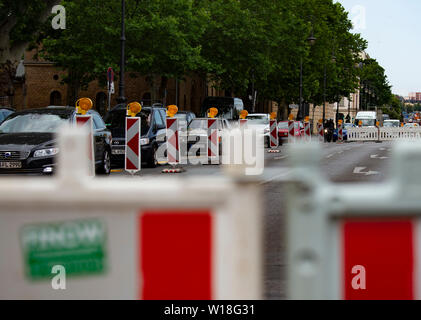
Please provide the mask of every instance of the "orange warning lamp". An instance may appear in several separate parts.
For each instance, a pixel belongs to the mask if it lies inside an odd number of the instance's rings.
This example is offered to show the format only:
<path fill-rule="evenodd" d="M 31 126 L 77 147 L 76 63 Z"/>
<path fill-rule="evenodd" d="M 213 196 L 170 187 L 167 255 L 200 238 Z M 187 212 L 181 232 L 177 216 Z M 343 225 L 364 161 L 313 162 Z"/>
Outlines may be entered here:
<path fill-rule="evenodd" d="M 129 115 L 131 117 L 136 117 L 136 116 L 140 111 L 141 113 L 142 108 L 141 104 L 138 102 L 133 102 L 129 104 L 128 103 L 127 110 L 127 115 Z"/>
<path fill-rule="evenodd" d="M 323 124 L 323 119 L 319 119 L 318 123 L 319 122 L 321 124 Z"/>
<path fill-rule="evenodd" d="M 242 110 L 240 113 L 240 119 L 244 119 L 242 120 L 246 119 L 246 118 L 248 115 L 248 111 L 246 110 Z"/>
<path fill-rule="evenodd" d="M 218 113 L 218 109 L 216 108 L 210 108 L 208 111 L 208 117 L 210 118 L 214 118 L 216 117 Z"/>
<path fill-rule="evenodd" d="M 78 100 L 77 100 L 76 104 L 77 114 L 80 114 L 84 115 L 93 107 L 93 103 L 91 99 L 87 98 L 82 98 Z"/>
<path fill-rule="evenodd" d="M 169 105 L 167 108 L 167 116 L 170 118 L 174 117 L 177 113 L 178 111 L 178 107 L 175 105 Z"/>
<path fill-rule="evenodd" d="M 310 120 L 309 116 L 306 116 L 304 120 L 304 122 L 309 122 L 309 118 Z"/>
<path fill-rule="evenodd" d="M 343 120 L 339 120 L 338 123 L 340 125 L 344 124 L 343 123 Z"/>
<path fill-rule="evenodd" d="M 358 126 L 361 127 L 362 127 L 362 123 L 363 125 L 362 121 L 359 121 Z"/>
<path fill-rule="evenodd" d="M 404 123 L 401 123 L 401 127 L 404 127 Z"/>
<path fill-rule="evenodd" d="M 377 128 L 378 127 L 380 126 L 380 122 L 378 120 L 376 123 Z"/>
<path fill-rule="evenodd" d="M 276 112 L 272 112 L 270 115 L 270 119 L 272 120 L 276 120 L 277 116 L 277 113 Z"/>
<path fill-rule="evenodd" d="M 288 118 L 290 120 L 288 121 L 293 121 L 294 119 L 294 115 L 292 114 L 290 114 Z"/>

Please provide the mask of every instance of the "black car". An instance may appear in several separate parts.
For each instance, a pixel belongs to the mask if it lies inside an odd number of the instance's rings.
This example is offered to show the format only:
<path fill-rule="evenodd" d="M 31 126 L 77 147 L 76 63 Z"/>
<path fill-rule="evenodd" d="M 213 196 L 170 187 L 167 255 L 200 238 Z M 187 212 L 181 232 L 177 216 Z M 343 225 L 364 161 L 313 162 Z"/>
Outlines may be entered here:
<path fill-rule="evenodd" d="M 0 123 L 4 121 L 7 117 L 15 112 L 15 110 L 10 108 L 0 107 Z"/>
<path fill-rule="evenodd" d="M 55 160 L 55 156 L 59 151 L 56 145 L 56 139 L 55 134 L 60 126 L 67 123 L 74 123 L 76 114 L 75 108 L 64 108 L 54 108 L 36 109 L 17 112 L 9 116 L 0 126 L 0 174 L 18 173 L 35 174 L 49 174 L 54 173 Z M 96 172 L 99 174 L 109 174 L 111 169 L 110 163 L 111 143 L 112 139 L 111 132 L 107 130 L 104 122 L 99 114 L 95 110 L 91 110 L 87 113 L 93 117 L 93 128 Z"/>
<path fill-rule="evenodd" d="M 161 144 L 164 143 L 165 139 L 157 139 L 158 136 L 165 137 L 166 131 L 166 109 L 162 107 L 147 107 L 142 107 L 141 111 L 137 116 L 141 118 L 141 159 L 147 166 L 152 168 L 157 166 L 158 163 L 156 155 L 158 149 Z M 109 111 L 105 118 L 105 121 L 109 130 L 111 130 L 113 138 L 112 153 L 111 161 L 114 168 L 120 168 L 124 167 L 125 151 L 125 147 L 126 143 L 125 138 L 125 120 L 127 112 L 126 105 L 122 104 L 119 104 Z"/>
<path fill-rule="evenodd" d="M 193 112 L 189 111 L 178 111 L 176 115 L 174 117 L 178 119 L 179 121 L 179 126 L 181 130 L 187 131 L 188 125 L 192 120 L 196 118 L 196 116 Z"/>

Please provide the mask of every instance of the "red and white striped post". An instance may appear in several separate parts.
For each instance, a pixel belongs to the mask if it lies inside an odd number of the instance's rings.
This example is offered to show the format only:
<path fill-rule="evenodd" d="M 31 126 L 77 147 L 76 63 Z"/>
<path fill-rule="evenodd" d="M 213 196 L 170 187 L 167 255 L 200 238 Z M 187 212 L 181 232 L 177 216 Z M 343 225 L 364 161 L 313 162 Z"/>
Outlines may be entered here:
<path fill-rule="evenodd" d="M 179 130 L 178 119 L 174 117 L 178 110 L 178 106 L 172 105 L 168 107 L 166 123 L 167 154 L 168 164 L 173 167 L 170 169 L 165 169 L 161 172 L 166 173 L 179 173 L 183 172 L 183 169 L 175 167 L 180 164 L 180 155 L 179 134 Z"/>
<path fill-rule="evenodd" d="M 80 98 L 76 103 L 76 115 L 75 120 L 76 126 L 81 128 L 85 128 L 89 131 L 88 140 L 88 147 L 87 154 L 89 161 L 89 176 L 95 176 L 95 159 L 93 139 L 93 121 L 91 116 L 86 113 L 92 108 L 93 104 L 92 100 L 88 98 Z"/>
<path fill-rule="evenodd" d="M 141 125 L 141 121 L 140 117 L 135 117 L 141 110 L 141 106 L 139 102 L 135 102 L 128 105 L 128 117 L 126 117 L 125 122 L 126 143 L 125 152 L 125 170 L 133 175 L 141 170 L 141 147 L 140 143 Z"/>
<path fill-rule="evenodd" d="M 338 143 L 343 143 L 343 122 L 344 121 L 340 120 L 338 122 Z"/>
<path fill-rule="evenodd" d="M 311 132 L 310 127 L 309 117 L 306 117 L 304 123 L 304 139 L 306 142 L 310 142 L 311 140 Z"/>
<path fill-rule="evenodd" d="M 288 124 L 288 142 L 290 143 L 294 143 L 295 141 L 295 125 L 294 116 L 291 114 L 290 113 Z"/>
<path fill-rule="evenodd" d="M 219 164 L 219 146 L 218 127 L 218 123 L 217 119 L 211 118 L 207 120 L 207 128 L 208 140 L 207 138 L 208 144 L 207 142 L 208 148 L 207 146 L 208 152 L 208 163 L 215 164 Z"/>
<path fill-rule="evenodd" d="M 270 149 L 267 151 L 270 153 L 277 153 L 281 152 L 277 149 L 279 146 L 279 138 L 277 122 L 276 117 L 277 116 L 276 112 L 272 112 L 274 113 L 271 113 L 271 118 L 269 123 L 270 125 Z"/>
<path fill-rule="evenodd" d="M 319 142 L 324 143 L 325 139 L 324 141 L 324 126 L 322 118 L 318 123 L 317 126 L 318 132 L 318 136 Z"/>

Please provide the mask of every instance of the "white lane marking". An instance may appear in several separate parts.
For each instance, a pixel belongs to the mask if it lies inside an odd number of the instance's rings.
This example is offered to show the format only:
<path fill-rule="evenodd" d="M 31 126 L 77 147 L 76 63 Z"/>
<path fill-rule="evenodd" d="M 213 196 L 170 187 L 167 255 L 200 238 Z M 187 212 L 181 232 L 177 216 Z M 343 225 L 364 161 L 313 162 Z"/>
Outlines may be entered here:
<path fill-rule="evenodd" d="M 388 149 L 384 148 L 381 148 L 378 150 L 382 151 L 386 151 Z"/>
<path fill-rule="evenodd" d="M 271 177 L 271 178 L 261 182 L 260 185 L 263 185 L 271 182 L 275 180 L 279 180 L 279 179 L 289 175 L 289 174 L 293 171 L 289 169 L 275 176 Z"/>
<path fill-rule="evenodd" d="M 374 171 L 370 171 L 370 170 L 366 172 L 362 172 L 368 167 L 356 167 L 353 172 L 355 174 L 363 174 L 367 176 L 374 175 L 378 175 L 379 173 L 380 172 Z"/>
<path fill-rule="evenodd" d="M 370 158 L 373 159 L 379 159 L 384 160 L 385 159 L 389 159 L 389 157 L 384 157 L 386 156 L 380 157 L 380 156 L 376 154 L 377 155 L 371 155 Z"/>
<path fill-rule="evenodd" d="M 328 159 L 334 156 L 336 154 L 331 154 L 327 156 L 326 155 L 326 159 Z"/>
<path fill-rule="evenodd" d="M 287 158 L 289 156 L 283 156 L 279 157 L 275 157 L 274 160 L 282 160 Z"/>

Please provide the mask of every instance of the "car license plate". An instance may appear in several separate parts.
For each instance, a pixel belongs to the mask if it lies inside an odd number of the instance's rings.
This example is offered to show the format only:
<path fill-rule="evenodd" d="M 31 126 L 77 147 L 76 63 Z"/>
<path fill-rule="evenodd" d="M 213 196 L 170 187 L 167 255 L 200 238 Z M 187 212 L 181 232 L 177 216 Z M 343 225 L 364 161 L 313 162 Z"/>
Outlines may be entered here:
<path fill-rule="evenodd" d="M 22 168 L 22 163 L 20 162 L 0 162 L 0 168 L 3 169 L 11 169 Z"/>
<path fill-rule="evenodd" d="M 113 149 L 112 152 L 113 155 L 123 155 L 125 154 L 125 150 L 123 149 Z"/>

